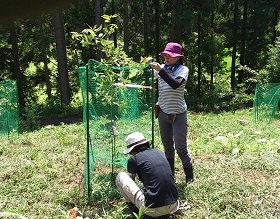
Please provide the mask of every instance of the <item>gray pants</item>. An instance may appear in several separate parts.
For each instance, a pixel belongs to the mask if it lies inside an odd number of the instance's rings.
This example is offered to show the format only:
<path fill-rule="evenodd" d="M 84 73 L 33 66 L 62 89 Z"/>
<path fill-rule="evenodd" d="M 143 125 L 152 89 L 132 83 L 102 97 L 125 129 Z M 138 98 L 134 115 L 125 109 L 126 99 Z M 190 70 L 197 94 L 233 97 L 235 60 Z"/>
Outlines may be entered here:
<path fill-rule="evenodd" d="M 192 167 L 192 164 L 191 157 L 187 149 L 187 132 L 188 130 L 186 113 L 176 114 L 175 118 L 165 113 L 161 110 L 160 111 L 158 117 L 159 126 L 162 143 L 164 147 L 164 151 L 167 158 L 170 159 L 174 159 L 175 155 L 175 148 L 177 152 L 177 153 L 181 160 L 182 164 L 184 168 Z"/>
<path fill-rule="evenodd" d="M 179 202 L 178 200 L 174 203 L 165 206 L 154 208 L 150 208 L 145 206 L 145 197 L 142 190 L 139 187 L 129 176 L 126 172 L 121 172 L 117 175 L 116 180 L 116 184 L 120 192 L 123 196 L 127 202 L 131 202 L 139 209 L 141 206 L 143 209 L 145 214 L 152 217 L 159 217 L 159 216 L 172 214 L 178 210 L 179 208 Z"/>

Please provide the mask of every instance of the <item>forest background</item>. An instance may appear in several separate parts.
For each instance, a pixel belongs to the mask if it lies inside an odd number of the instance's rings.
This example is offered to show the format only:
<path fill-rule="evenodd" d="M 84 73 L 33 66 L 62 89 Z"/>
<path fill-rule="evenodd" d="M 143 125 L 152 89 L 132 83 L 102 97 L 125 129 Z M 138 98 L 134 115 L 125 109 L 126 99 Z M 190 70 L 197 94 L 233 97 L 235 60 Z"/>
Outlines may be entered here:
<path fill-rule="evenodd" d="M 80 0 L 64 1 L 60 0 L 47 3 L 31 1 L 16 4 L 8 3 L 2 7 L 2 14 L 0 30 L 0 67 L 1 71 L 0 80 L 17 79 L 19 104 L 23 115 L 26 109 L 37 107 L 45 109 L 51 107 L 56 111 L 63 106 L 75 105 L 79 88 L 77 69 L 86 64 L 89 59 L 94 59 L 114 65 L 118 63 L 119 56 L 131 57 L 136 63 L 140 62 L 141 58 L 150 56 L 161 62 L 158 54 L 169 40 L 180 43 L 184 46 L 185 64 L 190 68 L 190 74 L 186 89 L 187 100 L 191 103 L 189 108 L 194 111 L 209 110 L 213 111 L 232 110 L 245 106 L 251 106 L 256 83 L 275 83 L 280 81 L 280 60 L 279 15 L 280 3 L 276 0 L 236 0 L 172 1 L 146 0 L 139 2 L 125 0 L 121 1 L 115 0 L 106 1 L 102 0 Z M 90 33 L 92 38 L 85 43 L 72 36 L 76 33 L 80 33 L 84 36 Z M 117 51 L 114 56 L 104 53 L 104 48 L 113 43 L 114 47 L 110 49 Z M 91 29 L 93 32 L 81 32 L 85 29 Z M 104 27 L 108 31 L 104 35 Z"/>

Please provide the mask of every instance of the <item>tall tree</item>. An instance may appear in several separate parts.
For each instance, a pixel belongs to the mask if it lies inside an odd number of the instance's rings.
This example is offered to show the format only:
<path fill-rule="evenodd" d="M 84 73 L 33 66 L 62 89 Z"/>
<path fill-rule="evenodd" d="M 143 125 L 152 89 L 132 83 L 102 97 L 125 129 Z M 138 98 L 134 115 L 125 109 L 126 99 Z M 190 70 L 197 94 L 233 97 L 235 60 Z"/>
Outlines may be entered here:
<path fill-rule="evenodd" d="M 61 103 L 64 104 L 68 105 L 70 102 L 70 91 L 69 82 L 68 69 L 66 52 L 65 37 L 63 24 L 62 13 L 60 9 L 56 8 L 53 13 L 53 19 L 54 27 L 56 42 L 57 55 L 58 67 L 58 73 L 59 87 L 61 98 Z"/>
<path fill-rule="evenodd" d="M 236 63 L 236 59 L 237 45 L 238 39 L 237 41 L 238 35 L 238 0 L 234 0 L 234 16 L 232 32 L 233 32 L 232 37 L 232 55 L 231 72 L 231 88 L 233 92 L 235 89 L 235 79 Z"/>
<path fill-rule="evenodd" d="M 245 65 L 245 60 L 246 42 L 246 38 L 247 24 L 247 20 L 248 14 L 247 16 L 248 10 L 248 0 L 243 0 L 243 17 L 242 24 L 241 37 L 240 54 L 240 65 L 243 66 Z M 242 83 L 243 79 L 244 69 L 243 71 L 242 69 L 238 71 L 238 82 L 239 84 Z"/>
<path fill-rule="evenodd" d="M 23 84 L 23 76 L 21 72 L 20 65 L 18 48 L 17 39 L 16 33 L 15 22 L 11 22 L 10 25 L 10 32 L 12 47 L 13 65 L 14 69 L 13 70 L 17 83 L 18 92 L 19 104 L 22 107 L 26 106 L 25 105 L 24 95 Z"/>
<path fill-rule="evenodd" d="M 181 4 L 181 0 L 173 0 L 172 3 L 173 4 L 172 9 L 173 7 L 172 14 L 172 23 L 171 30 L 172 28 L 171 35 L 171 40 L 175 42 L 180 42 L 180 40 L 181 36 L 177 33 L 180 33 L 182 30 L 180 26 L 181 14 L 182 7 Z"/>
<path fill-rule="evenodd" d="M 248 1 L 248 18 L 246 36 L 246 45 L 245 64 L 252 69 L 261 69 L 266 64 L 268 57 L 268 45 L 272 43 L 271 40 L 273 37 L 273 31 L 275 27 L 271 28 L 271 23 L 273 22 L 274 10 L 275 5 L 273 4 L 274 0 L 273 1 L 269 0 L 260 0 L 258 1 Z M 252 76 L 249 72 L 246 76 L 248 77 Z"/>
<path fill-rule="evenodd" d="M 202 29 L 202 15 L 200 11 L 198 13 L 197 19 L 198 31 L 197 48 L 197 70 L 198 74 L 197 81 L 197 92 L 198 96 L 200 96 L 201 90 L 201 83 L 202 73 L 202 69 L 201 64 L 202 66 L 201 59 L 201 43 L 202 33 L 201 35 Z"/>
<path fill-rule="evenodd" d="M 277 34 L 277 30 L 276 28 L 278 20 L 279 22 L 280 10 L 280 4 L 279 0 L 274 0 L 274 6 L 273 4 L 274 9 L 274 13 L 272 14 L 274 14 L 272 20 L 272 31 L 273 29 L 272 35 L 271 44 L 274 44 L 276 40 Z"/>
<path fill-rule="evenodd" d="M 95 24 L 98 26 L 100 26 L 103 22 L 102 23 L 103 7 L 103 0 L 96 0 L 94 1 L 95 3 Z"/>
<path fill-rule="evenodd" d="M 104 15 L 103 8 L 103 0 L 96 0 L 94 1 L 95 3 L 95 24 L 98 26 L 102 25 L 103 22 L 102 17 L 103 13 Z M 97 51 L 96 58 L 99 62 L 101 59 L 102 55 L 102 51 L 98 50 Z"/>
<path fill-rule="evenodd" d="M 210 81 L 211 89 L 214 83 L 214 53 L 213 48 L 210 52 L 210 69 L 209 67 L 210 73 Z M 211 28 L 212 30 L 210 32 L 211 37 L 211 41 L 214 42 L 214 34 L 215 30 L 214 23 L 214 11 L 212 11 L 211 14 Z"/>
<path fill-rule="evenodd" d="M 123 3 L 124 10 L 123 21 L 124 37 L 124 50 L 128 55 L 129 49 L 128 49 L 129 47 L 129 39 L 128 22 L 128 0 L 124 0 Z"/>
<path fill-rule="evenodd" d="M 85 10 L 86 15 L 86 19 L 87 25 L 92 26 L 93 26 L 93 20 L 91 15 L 90 4 L 90 0 L 84 0 Z M 88 55 L 86 59 L 87 59 L 86 62 L 89 58 L 90 59 L 94 57 L 94 52 L 93 52 L 94 50 L 92 46 L 90 45 L 88 49 Z"/>
<path fill-rule="evenodd" d="M 44 71 L 46 86 L 46 91 L 49 103 L 52 103 L 51 84 L 50 81 L 50 71 L 48 67 L 48 62 L 47 53 L 46 42 L 44 30 L 43 26 L 42 15 L 39 19 L 39 23 L 40 37 L 42 57 L 44 66 Z"/>
<path fill-rule="evenodd" d="M 115 30 L 115 32 L 113 34 L 114 47 L 116 48 L 117 46 L 117 30 Z M 116 14 L 115 4 L 115 0 L 112 0 L 111 4 L 112 14 L 112 15 Z M 114 17 L 113 19 L 113 23 L 115 24 L 116 23 L 116 19 Z"/>
<path fill-rule="evenodd" d="M 160 21 L 159 4 L 159 0 L 154 0 L 155 16 L 155 53 L 156 61 L 159 61 L 159 59 L 158 55 L 160 51 L 159 47 L 160 45 L 159 39 L 160 31 Z"/>
<path fill-rule="evenodd" d="M 147 4 L 147 0 L 143 0 L 143 11 L 144 27 L 143 35 L 144 37 L 144 55 L 147 56 L 148 56 L 148 34 L 149 36 L 148 29 L 148 17 Z"/>
<path fill-rule="evenodd" d="M 144 55 L 146 58 L 149 54 L 148 52 L 149 50 L 149 43 L 148 45 L 149 40 L 147 39 L 149 39 L 148 22 L 148 12 L 147 8 L 148 8 L 147 4 L 147 0 L 143 0 L 143 6 L 144 26 L 143 30 L 144 29 L 143 33 L 144 39 Z M 146 71 L 145 80 L 145 84 L 149 84 L 150 81 L 149 80 L 150 76 L 149 78 L 150 72 L 148 71 Z M 146 97 L 147 101 L 150 101 L 150 93 L 146 88 Z"/>

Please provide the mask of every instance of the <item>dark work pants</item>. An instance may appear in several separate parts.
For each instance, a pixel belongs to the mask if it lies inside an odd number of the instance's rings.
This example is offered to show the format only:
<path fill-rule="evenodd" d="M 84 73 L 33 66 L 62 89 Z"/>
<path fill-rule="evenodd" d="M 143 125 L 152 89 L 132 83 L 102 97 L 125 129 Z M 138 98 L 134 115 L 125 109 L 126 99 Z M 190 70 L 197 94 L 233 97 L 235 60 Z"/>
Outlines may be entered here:
<path fill-rule="evenodd" d="M 188 168 L 192 167 L 192 164 L 191 157 L 187 149 L 187 130 L 188 132 L 187 122 L 186 111 L 185 113 L 177 114 L 175 119 L 173 122 L 169 115 L 160 110 L 158 118 L 160 132 L 162 143 L 164 147 L 164 151 L 167 158 L 170 159 L 174 159 L 175 155 L 175 148 L 184 168 Z"/>

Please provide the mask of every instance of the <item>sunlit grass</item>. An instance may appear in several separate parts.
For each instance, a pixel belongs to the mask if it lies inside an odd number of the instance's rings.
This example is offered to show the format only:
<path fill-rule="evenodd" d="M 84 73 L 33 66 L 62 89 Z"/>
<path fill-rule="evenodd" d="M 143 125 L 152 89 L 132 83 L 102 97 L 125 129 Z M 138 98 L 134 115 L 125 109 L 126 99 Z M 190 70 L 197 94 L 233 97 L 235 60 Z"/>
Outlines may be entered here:
<path fill-rule="evenodd" d="M 279 218 L 280 195 L 280 167 L 279 163 L 280 153 L 280 126 L 278 120 L 274 120 L 272 124 L 254 123 L 252 113 L 249 109 L 237 111 L 235 114 L 228 112 L 217 114 L 189 113 L 188 149 L 193 156 L 195 180 L 190 187 L 184 184 L 184 175 L 180 161 L 176 155 L 175 179 L 179 189 L 180 202 L 189 201 L 191 208 L 172 218 L 258 218 Z M 68 218 L 68 210 L 77 206 L 84 216 L 95 218 L 117 219 L 125 218 L 123 212 L 125 205 L 115 185 L 114 179 L 117 173 L 125 169 L 116 167 L 113 174 L 110 167 L 97 160 L 93 176 L 92 187 L 92 201 L 89 206 L 84 195 L 83 178 L 85 150 L 85 132 L 83 124 L 72 124 L 70 125 L 48 126 L 34 132 L 22 133 L 17 137 L 0 139 L 0 212 L 1 218 L 19 218 L 19 216 L 29 218 Z M 132 126 L 127 123 L 119 122 L 118 130 L 132 131 Z M 157 148 L 162 149 L 156 120 L 155 143 Z M 144 127 L 147 122 L 147 116 L 142 119 L 137 119 L 137 125 L 133 128 Z M 117 146 L 122 150 L 124 146 L 120 141 Z M 101 142 L 93 145 L 98 149 Z M 107 144 L 109 152 L 112 144 Z M 147 131 L 148 138 L 152 137 Z"/>

